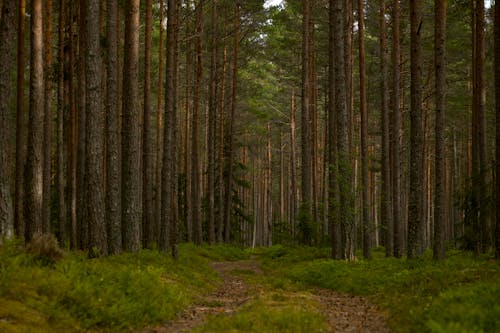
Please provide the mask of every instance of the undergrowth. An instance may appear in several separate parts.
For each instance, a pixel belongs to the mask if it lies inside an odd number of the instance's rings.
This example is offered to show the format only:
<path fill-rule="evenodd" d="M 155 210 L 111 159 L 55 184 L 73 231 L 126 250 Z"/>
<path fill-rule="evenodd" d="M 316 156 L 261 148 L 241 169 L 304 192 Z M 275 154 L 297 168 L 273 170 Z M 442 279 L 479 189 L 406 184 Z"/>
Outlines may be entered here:
<path fill-rule="evenodd" d="M 299 248 L 287 248 L 276 246 L 261 252 L 264 267 L 269 271 L 297 282 L 326 288 L 342 292 L 366 296 L 388 313 L 391 327 L 397 332 L 447 332 L 451 333 L 474 332 L 500 332 L 500 266 L 494 261 L 487 258 L 475 258 L 471 254 L 456 251 L 450 252 L 447 259 L 441 262 L 433 261 L 429 252 L 419 260 L 385 258 L 383 249 L 375 249 L 374 259 L 369 261 L 361 260 L 350 263 L 328 259 L 329 249 Z"/>
<path fill-rule="evenodd" d="M 179 259 L 176 263 L 170 257 L 154 251 L 144 250 L 137 254 L 125 254 L 90 260 L 84 253 L 67 253 L 63 259 L 48 264 L 22 248 L 19 243 L 10 242 L 0 247 L 0 332 L 61 332 L 96 331 L 124 331 L 149 325 L 158 324 L 172 319 L 199 295 L 215 288 L 220 281 L 209 264 L 212 260 L 236 260 L 247 257 L 242 249 L 228 246 L 198 247 L 189 244 L 181 245 L 179 252 Z"/>

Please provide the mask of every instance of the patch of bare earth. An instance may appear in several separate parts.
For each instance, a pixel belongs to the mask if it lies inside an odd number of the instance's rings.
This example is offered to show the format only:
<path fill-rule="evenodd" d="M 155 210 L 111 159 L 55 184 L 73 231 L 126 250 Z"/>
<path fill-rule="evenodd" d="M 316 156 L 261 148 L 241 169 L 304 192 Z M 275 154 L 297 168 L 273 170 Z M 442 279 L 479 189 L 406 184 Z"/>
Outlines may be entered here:
<path fill-rule="evenodd" d="M 255 288 L 250 288 L 240 275 L 233 272 L 242 271 L 253 272 L 257 274 L 263 274 L 260 264 L 253 260 L 233 262 L 217 262 L 212 264 L 223 280 L 222 287 L 204 298 L 197 303 L 192 305 L 175 319 L 163 326 L 151 328 L 141 331 L 145 333 L 188 332 L 196 328 L 202 326 L 209 315 L 229 315 L 238 311 L 241 306 L 255 297 Z M 312 297 L 319 304 L 321 312 L 328 321 L 329 332 L 342 333 L 387 333 L 391 332 L 387 325 L 386 319 L 379 310 L 365 298 L 338 293 L 330 290 L 316 288 L 311 291 Z"/>
<path fill-rule="evenodd" d="M 149 328 L 142 332 L 145 333 L 188 332 L 197 327 L 202 326 L 209 315 L 231 314 L 235 312 L 244 304 L 251 299 L 248 286 L 241 277 L 230 273 L 236 270 L 249 271 L 253 271 L 258 274 L 262 273 L 259 263 L 254 261 L 239 261 L 237 262 L 216 262 L 212 263 L 213 268 L 219 273 L 223 281 L 221 287 L 213 293 L 208 295 L 198 302 L 192 305 L 185 311 L 178 316 L 178 318 L 161 327 Z"/>

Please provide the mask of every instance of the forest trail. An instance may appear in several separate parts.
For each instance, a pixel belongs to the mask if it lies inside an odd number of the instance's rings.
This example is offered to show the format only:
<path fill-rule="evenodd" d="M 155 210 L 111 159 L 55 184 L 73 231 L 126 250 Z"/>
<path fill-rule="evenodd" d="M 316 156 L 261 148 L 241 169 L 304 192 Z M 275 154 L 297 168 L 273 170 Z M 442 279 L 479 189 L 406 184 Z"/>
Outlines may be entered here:
<path fill-rule="evenodd" d="M 287 288 L 284 294 L 282 287 L 277 288 L 264 282 L 268 279 L 257 260 L 246 260 L 231 262 L 216 262 L 212 263 L 213 268 L 218 272 L 224 282 L 219 289 L 203 297 L 196 303 L 179 315 L 178 319 L 169 322 L 164 326 L 145 329 L 142 333 L 158 333 L 189 332 L 194 331 L 201 332 L 212 331 L 203 328 L 209 318 L 216 321 L 219 316 L 230 316 L 246 310 L 242 307 L 259 298 L 264 298 L 277 292 L 289 302 L 294 302 L 293 306 L 302 307 L 301 299 L 309 303 L 313 303 L 316 310 L 327 321 L 327 332 L 346 333 L 354 332 L 387 333 L 391 332 L 387 325 L 386 320 L 380 311 L 365 298 L 338 293 L 330 290 L 318 288 L 305 289 Z"/>

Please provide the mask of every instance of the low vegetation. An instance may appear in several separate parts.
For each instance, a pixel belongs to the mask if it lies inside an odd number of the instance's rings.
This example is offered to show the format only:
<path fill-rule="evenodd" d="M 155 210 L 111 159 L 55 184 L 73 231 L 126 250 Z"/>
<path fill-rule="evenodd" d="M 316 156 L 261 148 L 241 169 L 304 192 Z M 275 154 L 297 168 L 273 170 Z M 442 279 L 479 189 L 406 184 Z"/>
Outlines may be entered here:
<path fill-rule="evenodd" d="M 500 332 L 500 265 L 486 256 L 478 258 L 468 253 L 451 252 L 444 262 L 433 261 L 428 253 L 420 260 L 385 258 L 382 249 L 374 250 L 374 259 L 369 261 L 344 262 L 329 260 L 329 249 L 275 246 L 267 249 L 244 250 L 234 246 L 197 247 L 187 244 L 181 245 L 178 262 L 156 251 L 144 250 L 137 254 L 125 254 L 89 260 L 86 254 L 62 252 L 42 246 L 22 247 L 18 242 L 10 242 L 0 247 L 0 331 L 13 332 L 124 331 L 167 322 L 201 296 L 220 286 L 220 279 L 210 265 L 211 261 L 229 261 L 247 259 L 252 256 L 263 263 L 264 275 L 250 271 L 232 272 L 243 276 L 250 286 L 259 286 L 252 290 L 252 300 L 245 303 L 235 314 L 210 317 L 200 331 L 207 332 L 241 331 L 246 332 L 315 332 L 324 330 L 325 319 L 311 298 L 296 299 L 312 286 L 368 297 L 387 314 L 391 326 L 395 332 Z"/>
<path fill-rule="evenodd" d="M 383 249 L 377 249 L 374 254 L 374 259 L 370 261 L 360 260 L 350 263 L 328 259 L 329 249 L 301 248 L 287 248 L 276 246 L 266 250 L 261 250 L 264 266 L 271 272 L 288 278 L 295 282 L 321 287 L 352 294 L 366 296 L 388 313 L 390 323 L 395 332 L 500 332 L 500 265 L 487 257 L 477 258 L 470 254 L 456 251 L 450 252 L 448 258 L 441 262 L 433 261 L 429 252 L 420 260 L 385 258 Z"/>
<path fill-rule="evenodd" d="M 161 255 L 156 251 L 144 250 L 137 254 L 125 254 L 96 259 L 88 259 L 85 253 L 67 253 L 65 257 L 53 260 L 30 247 L 25 250 L 17 242 L 10 242 L 0 248 L 0 332 L 43 332 L 120 331 L 161 323 L 173 318 L 200 295 L 214 289 L 220 280 L 209 264 L 212 260 L 236 260 L 245 258 L 246 254 L 239 248 L 227 246 L 220 246 L 212 248 L 181 245 L 179 261 L 175 262 L 167 255 Z"/>

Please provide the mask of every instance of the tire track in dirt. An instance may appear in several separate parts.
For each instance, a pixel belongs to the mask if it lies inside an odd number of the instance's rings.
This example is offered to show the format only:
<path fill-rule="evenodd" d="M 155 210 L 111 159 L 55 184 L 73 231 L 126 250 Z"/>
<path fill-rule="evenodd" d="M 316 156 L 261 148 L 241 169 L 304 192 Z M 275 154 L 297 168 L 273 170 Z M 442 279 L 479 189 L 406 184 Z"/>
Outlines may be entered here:
<path fill-rule="evenodd" d="M 213 268 L 218 272 L 223 281 L 221 287 L 214 292 L 204 297 L 198 302 L 190 306 L 175 319 L 160 327 L 148 328 L 141 333 L 158 333 L 189 332 L 202 326 L 209 316 L 228 315 L 235 314 L 245 304 L 255 298 L 255 286 L 250 287 L 241 275 L 234 272 L 250 272 L 260 275 L 264 274 L 259 262 L 254 260 L 231 262 L 216 262 L 212 263 Z M 328 332 L 345 333 L 387 333 L 391 332 L 387 325 L 386 319 L 378 309 L 365 298 L 351 295 L 338 293 L 327 289 L 314 288 L 305 291 L 311 293 L 311 298 L 318 304 L 318 308 L 328 323 Z"/>

